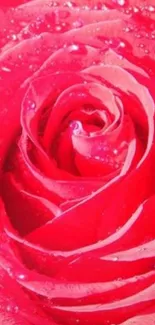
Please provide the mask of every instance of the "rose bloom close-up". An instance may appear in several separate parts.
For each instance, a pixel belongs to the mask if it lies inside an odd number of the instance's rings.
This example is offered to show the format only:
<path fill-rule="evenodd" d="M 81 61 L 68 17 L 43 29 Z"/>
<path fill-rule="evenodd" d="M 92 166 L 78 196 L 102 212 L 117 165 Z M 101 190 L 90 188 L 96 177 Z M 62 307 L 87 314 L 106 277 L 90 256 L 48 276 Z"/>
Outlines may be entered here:
<path fill-rule="evenodd" d="M 75 0 L 71 1 L 59 0 L 0 0 L 0 325 L 155 325 L 155 319 L 155 0 Z"/>

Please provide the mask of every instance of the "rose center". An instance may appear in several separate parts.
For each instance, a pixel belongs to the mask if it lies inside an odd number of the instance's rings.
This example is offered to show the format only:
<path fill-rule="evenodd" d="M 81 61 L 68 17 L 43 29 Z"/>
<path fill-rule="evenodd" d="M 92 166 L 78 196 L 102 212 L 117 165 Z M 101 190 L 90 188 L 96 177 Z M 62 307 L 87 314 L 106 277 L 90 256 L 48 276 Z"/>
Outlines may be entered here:
<path fill-rule="evenodd" d="M 127 141 L 121 137 L 119 140 L 117 129 L 119 127 L 121 116 L 114 124 L 115 118 L 114 114 L 113 114 L 106 109 L 99 109 L 89 106 L 85 106 L 80 109 L 73 111 L 64 119 L 60 129 L 51 145 L 51 153 L 57 163 L 58 168 L 60 168 L 76 175 L 91 177 L 103 177 L 103 176 L 119 172 L 126 156 L 127 148 Z"/>

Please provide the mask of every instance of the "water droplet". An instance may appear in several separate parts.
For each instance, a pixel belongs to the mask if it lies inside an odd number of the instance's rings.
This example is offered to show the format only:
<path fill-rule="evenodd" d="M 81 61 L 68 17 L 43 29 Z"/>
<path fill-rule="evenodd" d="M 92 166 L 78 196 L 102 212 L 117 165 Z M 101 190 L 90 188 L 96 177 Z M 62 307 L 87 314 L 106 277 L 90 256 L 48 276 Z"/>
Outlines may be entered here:
<path fill-rule="evenodd" d="M 84 25 L 83 21 L 79 19 L 79 20 L 73 22 L 73 27 L 75 28 L 79 28 L 83 26 Z"/>
<path fill-rule="evenodd" d="M 125 4 L 125 0 L 118 0 L 118 4 L 122 6 L 126 5 Z"/>
<path fill-rule="evenodd" d="M 140 33 L 136 33 L 135 36 L 135 37 L 139 39 L 143 37 L 142 36 Z"/>
<path fill-rule="evenodd" d="M 49 24 L 47 24 L 47 28 L 50 29 L 51 29 L 51 25 Z"/>
<path fill-rule="evenodd" d="M 12 34 L 11 37 L 12 40 L 15 41 L 17 40 L 17 35 L 16 34 Z"/>
<path fill-rule="evenodd" d="M 63 22 L 60 24 L 55 25 L 55 31 L 58 32 L 62 32 L 63 30 L 63 32 L 67 30 L 68 28 L 68 23 Z"/>
<path fill-rule="evenodd" d="M 16 277 L 20 280 L 24 280 L 26 277 L 26 275 L 22 274 L 20 274 Z"/>
<path fill-rule="evenodd" d="M 23 58 L 22 54 L 19 54 L 18 57 L 20 60 Z"/>
<path fill-rule="evenodd" d="M 141 10 L 137 7 L 133 7 L 132 9 L 134 13 L 137 13 Z"/>
<path fill-rule="evenodd" d="M 119 44 L 119 45 L 121 48 L 125 48 L 126 46 L 126 45 L 122 40 Z"/>
<path fill-rule="evenodd" d="M 149 54 L 151 52 L 147 49 L 146 48 L 144 52 L 146 53 L 144 54 Z"/>
<path fill-rule="evenodd" d="M 123 27 L 123 31 L 127 32 L 127 33 L 133 30 L 129 27 L 125 27 L 124 29 Z"/>
<path fill-rule="evenodd" d="M 92 8 L 92 9 L 97 10 L 108 10 L 105 4 L 103 4 L 103 1 L 100 1 L 96 3 Z"/>
<path fill-rule="evenodd" d="M 101 160 L 101 158 L 102 157 L 98 156 L 93 157 L 97 160 Z"/>
<path fill-rule="evenodd" d="M 37 67 L 35 65 L 31 64 L 29 66 L 29 70 L 32 71 L 36 71 Z"/>
<path fill-rule="evenodd" d="M 155 39 L 155 34 L 152 33 L 150 36 L 151 39 Z"/>
<path fill-rule="evenodd" d="M 147 8 L 149 10 L 147 11 L 154 12 L 155 11 L 155 7 L 151 5 Z"/>
<path fill-rule="evenodd" d="M 19 307 L 16 305 L 12 303 L 11 303 L 6 306 L 6 310 L 7 312 L 16 313 L 19 311 Z"/>
<path fill-rule="evenodd" d="M 82 128 L 82 123 L 79 121 L 72 121 L 69 126 L 70 126 L 71 130 L 72 128 L 73 133 L 77 135 L 78 134 L 81 132 Z"/>
<path fill-rule="evenodd" d="M 27 104 L 27 108 L 30 110 L 35 110 L 36 106 L 36 103 L 34 101 L 28 100 Z"/>
<path fill-rule="evenodd" d="M 114 155 L 117 155 L 118 154 L 118 150 L 116 149 L 113 150 Z"/>
<path fill-rule="evenodd" d="M 87 54 L 87 50 L 85 46 L 81 44 L 81 45 L 76 44 L 72 44 L 72 45 L 68 47 L 69 52 L 72 53 L 78 54 L 85 55 Z"/>
<path fill-rule="evenodd" d="M 128 9 L 126 9 L 125 12 L 125 14 L 128 14 L 126 15 L 130 14 L 130 10 Z"/>
<path fill-rule="evenodd" d="M 81 7 L 83 8 L 81 9 L 86 10 L 90 10 L 89 6 L 85 5 Z"/>
<path fill-rule="evenodd" d="M 143 49 L 144 48 L 144 44 L 142 42 L 141 44 L 140 42 L 139 47 Z"/>
<path fill-rule="evenodd" d="M 59 25 L 58 24 L 55 28 L 56 31 L 61 31 L 62 27 Z"/>
<path fill-rule="evenodd" d="M 117 4 L 121 6 L 124 6 L 126 2 L 126 0 L 116 0 Z"/>
<path fill-rule="evenodd" d="M 74 44 L 70 46 L 69 49 L 70 52 L 78 51 L 79 50 L 79 46 L 75 44 Z"/>
<path fill-rule="evenodd" d="M 71 1 L 67 1 L 64 3 L 64 7 L 65 6 L 70 8 L 75 7 L 75 3 Z"/>
<path fill-rule="evenodd" d="M 52 7 L 56 7 L 60 4 L 56 1 L 51 1 L 49 4 L 48 2 L 48 6 L 50 7 L 54 6 Z"/>
<path fill-rule="evenodd" d="M 111 259 L 114 261 L 118 261 L 118 257 L 115 256 Z"/>
<path fill-rule="evenodd" d="M 7 72 L 11 72 L 11 69 L 5 66 L 4 65 L 1 69 L 2 71 Z"/>

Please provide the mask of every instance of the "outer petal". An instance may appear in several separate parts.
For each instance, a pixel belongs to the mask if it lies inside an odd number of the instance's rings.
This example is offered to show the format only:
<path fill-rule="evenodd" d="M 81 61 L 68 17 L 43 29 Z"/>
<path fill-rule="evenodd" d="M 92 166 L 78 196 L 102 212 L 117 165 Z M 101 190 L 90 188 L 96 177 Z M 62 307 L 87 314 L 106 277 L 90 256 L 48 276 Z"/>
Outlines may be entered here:
<path fill-rule="evenodd" d="M 0 302 L 1 306 L 0 311 L 0 320 L 1 324 L 8 325 L 30 325 L 28 324 L 36 325 L 40 325 L 44 321 L 46 325 L 57 325 L 53 321 L 49 319 L 45 315 L 40 309 L 37 299 L 33 301 L 28 296 L 17 282 L 9 276 L 7 272 L 0 268 Z"/>

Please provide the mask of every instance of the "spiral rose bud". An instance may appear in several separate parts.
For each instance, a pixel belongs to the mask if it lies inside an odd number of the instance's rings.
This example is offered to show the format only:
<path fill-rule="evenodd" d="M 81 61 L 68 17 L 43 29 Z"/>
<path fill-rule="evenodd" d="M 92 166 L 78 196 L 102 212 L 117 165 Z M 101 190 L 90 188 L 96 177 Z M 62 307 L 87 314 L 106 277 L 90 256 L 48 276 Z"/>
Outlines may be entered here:
<path fill-rule="evenodd" d="M 0 168 L 0 233 L 0 323 L 10 325 L 77 325 L 153 325 L 155 321 L 155 164 L 154 128 L 155 96 L 154 86 L 155 78 L 155 11 L 154 0 L 114 0 L 95 1 L 85 0 L 65 1 L 38 0 L 22 1 L 7 1 L 1 1 L 0 54 Z"/>

